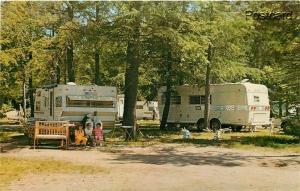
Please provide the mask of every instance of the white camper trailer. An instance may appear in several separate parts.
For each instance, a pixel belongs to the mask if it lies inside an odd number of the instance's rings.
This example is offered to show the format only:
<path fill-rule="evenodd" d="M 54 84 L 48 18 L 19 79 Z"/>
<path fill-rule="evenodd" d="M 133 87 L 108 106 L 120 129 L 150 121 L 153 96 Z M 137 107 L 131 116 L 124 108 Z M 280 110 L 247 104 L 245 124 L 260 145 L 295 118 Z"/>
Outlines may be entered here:
<path fill-rule="evenodd" d="M 230 126 L 235 130 L 240 130 L 244 126 L 251 126 L 270 125 L 270 108 L 267 87 L 263 85 L 250 83 L 246 82 L 247 83 L 235 83 L 215 84 L 211 85 L 211 98 L 209 119 L 211 128 L 216 129 L 221 128 L 221 126 Z M 171 97 L 171 103 L 167 123 L 169 125 L 179 124 L 182 125 L 196 125 L 199 130 L 204 129 L 204 116 L 205 94 L 204 88 L 200 88 L 193 86 L 183 85 L 185 86 L 179 86 L 175 88 L 175 92 Z M 158 94 L 159 112 L 162 117 L 165 100 L 166 87 L 160 87 Z"/>
<path fill-rule="evenodd" d="M 114 126 L 117 115 L 117 91 L 116 87 L 96 86 L 67 85 L 54 85 L 49 87 L 40 88 L 36 90 L 35 104 L 35 119 L 40 120 L 57 121 L 64 120 L 68 120 L 74 122 L 80 122 L 83 118 L 85 114 L 89 114 L 92 116 L 99 116 L 103 123 L 105 128 L 106 127 Z"/>
<path fill-rule="evenodd" d="M 139 119 L 150 119 L 152 120 L 154 116 L 154 119 L 158 119 L 158 105 L 157 101 L 137 101 L 136 106 L 136 118 Z"/>
<path fill-rule="evenodd" d="M 137 101 L 136 104 L 136 119 L 153 119 L 153 115 L 155 115 L 155 119 L 158 119 L 158 102 L 156 101 Z M 118 95 L 118 115 L 119 119 L 121 119 L 123 118 L 124 106 L 124 95 Z"/>

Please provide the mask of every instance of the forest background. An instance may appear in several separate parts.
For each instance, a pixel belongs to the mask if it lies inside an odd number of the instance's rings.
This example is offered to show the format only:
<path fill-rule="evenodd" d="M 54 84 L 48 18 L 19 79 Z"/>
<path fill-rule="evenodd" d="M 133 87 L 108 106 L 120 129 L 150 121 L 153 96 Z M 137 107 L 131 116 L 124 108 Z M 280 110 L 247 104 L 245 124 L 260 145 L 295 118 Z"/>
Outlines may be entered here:
<path fill-rule="evenodd" d="M 283 111 L 283 105 L 287 109 L 300 103 L 300 15 L 300 1 L 278 2 L 234 2 L 139 2 L 75 1 L 37 2 L 29 1 L 27 2 L 1 2 L 0 77 L 0 109 L 8 105 L 18 108 L 18 104 L 23 104 L 23 85 L 27 87 L 28 106 L 31 107 L 31 116 L 34 111 L 34 94 L 36 88 L 55 83 L 60 84 L 71 82 L 82 85 L 117 86 L 119 94 L 125 94 L 125 105 L 124 116 L 125 124 L 131 124 L 134 119 L 135 100 L 156 100 L 158 87 L 168 86 L 167 100 L 171 100 L 173 86 L 186 84 L 204 86 L 211 83 L 238 82 L 248 78 L 250 82 L 264 84 L 269 88 L 270 101 L 272 105 L 277 104 L 278 112 L 273 114 L 280 116 L 289 114 Z"/>

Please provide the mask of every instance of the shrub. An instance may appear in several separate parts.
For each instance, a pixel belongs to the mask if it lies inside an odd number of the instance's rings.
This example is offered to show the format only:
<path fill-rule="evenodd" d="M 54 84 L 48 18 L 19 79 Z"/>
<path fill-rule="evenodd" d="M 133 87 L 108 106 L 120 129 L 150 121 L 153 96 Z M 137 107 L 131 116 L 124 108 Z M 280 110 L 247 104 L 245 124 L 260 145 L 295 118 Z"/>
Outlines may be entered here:
<path fill-rule="evenodd" d="M 0 118 L 5 118 L 6 116 L 6 114 L 0 111 Z"/>

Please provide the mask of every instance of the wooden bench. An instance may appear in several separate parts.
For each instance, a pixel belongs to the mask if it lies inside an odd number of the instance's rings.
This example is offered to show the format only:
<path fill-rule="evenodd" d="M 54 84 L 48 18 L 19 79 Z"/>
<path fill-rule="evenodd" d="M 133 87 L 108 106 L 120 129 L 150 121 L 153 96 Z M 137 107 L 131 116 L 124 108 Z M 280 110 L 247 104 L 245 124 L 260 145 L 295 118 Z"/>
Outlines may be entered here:
<path fill-rule="evenodd" d="M 61 140 L 61 146 L 64 146 L 64 141 L 66 150 L 68 148 L 69 140 L 69 126 L 70 126 L 69 122 L 65 121 L 37 121 L 35 122 L 34 133 L 34 150 L 36 145 L 40 139 L 49 140 Z"/>

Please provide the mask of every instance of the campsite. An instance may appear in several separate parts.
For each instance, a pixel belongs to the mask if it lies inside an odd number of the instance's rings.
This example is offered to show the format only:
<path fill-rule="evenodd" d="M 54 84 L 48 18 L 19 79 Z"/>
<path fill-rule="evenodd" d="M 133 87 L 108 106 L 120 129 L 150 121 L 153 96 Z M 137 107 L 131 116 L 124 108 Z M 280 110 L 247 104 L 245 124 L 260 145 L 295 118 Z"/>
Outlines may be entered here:
<path fill-rule="evenodd" d="M 57 191 L 79 190 L 110 191 L 177 191 L 219 190 L 238 191 L 242 190 L 293 191 L 300 190 L 300 43 L 299 39 L 300 3 L 296 1 L 173 1 L 5 1 L 1 3 L 0 72 L 0 190 Z"/>
<path fill-rule="evenodd" d="M 218 190 L 234 190 L 238 189 L 245 190 L 275 190 L 297 190 L 300 185 L 296 180 L 299 174 L 300 154 L 300 145 L 299 140 L 276 131 L 272 133 L 267 129 L 260 129 L 254 133 L 243 131 L 239 133 L 227 133 L 222 135 L 222 140 L 218 141 L 212 140 L 213 132 L 202 133 L 192 132 L 193 139 L 183 140 L 180 131 L 171 131 L 161 132 L 156 124 L 151 123 L 141 131 L 146 136 L 135 142 L 128 142 L 114 138 L 108 138 L 105 147 L 95 147 L 79 148 L 71 147 L 67 150 L 57 149 L 55 144 L 44 146 L 39 149 L 34 150 L 28 146 L 27 140 L 22 133 L 11 132 L 11 138 L 5 141 L 1 161 L 6 164 L 1 168 L 2 186 L 3 190 L 53 190 L 80 190 L 84 189 L 95 190 L 180 190 L 184 189 L 191 190 L 205 189 Z M 231 136 L 241 136 L 241 140 L 231 140 Z M 89 182 L 88 186 L 84 182 Z"/>

